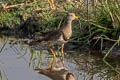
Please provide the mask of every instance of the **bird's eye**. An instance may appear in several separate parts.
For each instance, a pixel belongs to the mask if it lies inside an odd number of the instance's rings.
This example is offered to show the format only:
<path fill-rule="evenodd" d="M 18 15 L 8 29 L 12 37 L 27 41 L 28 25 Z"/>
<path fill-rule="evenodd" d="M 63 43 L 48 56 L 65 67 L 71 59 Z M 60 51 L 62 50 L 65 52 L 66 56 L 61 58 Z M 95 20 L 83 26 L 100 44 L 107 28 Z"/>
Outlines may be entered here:
<path fill-rule="evenodd" d="M 74 15 L 69 15 L 72 16 Z"/>

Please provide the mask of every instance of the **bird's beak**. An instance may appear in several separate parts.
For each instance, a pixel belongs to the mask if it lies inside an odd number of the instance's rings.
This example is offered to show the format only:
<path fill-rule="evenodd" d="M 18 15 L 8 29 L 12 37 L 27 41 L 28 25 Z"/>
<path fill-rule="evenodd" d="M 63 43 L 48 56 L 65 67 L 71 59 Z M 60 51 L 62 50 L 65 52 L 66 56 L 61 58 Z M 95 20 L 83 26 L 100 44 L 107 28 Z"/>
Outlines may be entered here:
<path fill-rule="evenodd" d="M 76 19 L 78 19 L 78 16 L 73 17 Z"/>

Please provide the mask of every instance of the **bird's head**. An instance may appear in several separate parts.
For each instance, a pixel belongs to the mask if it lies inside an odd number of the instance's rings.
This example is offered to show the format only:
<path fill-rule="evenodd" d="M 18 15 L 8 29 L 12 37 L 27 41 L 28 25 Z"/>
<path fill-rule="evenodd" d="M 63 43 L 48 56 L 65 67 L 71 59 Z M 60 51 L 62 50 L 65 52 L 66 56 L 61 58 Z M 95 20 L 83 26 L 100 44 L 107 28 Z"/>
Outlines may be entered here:
<path fill-rule="evenodd" d="M 73 20 L 78 19 L 78 16 L 74 16 L 76 15 L 73 13 L 68 13 L 67 16 L 68 21 L 69 20 Z"/>
<path fill-rule="evenodd" d="M 72 73 L 68 73 L 66 76 L 66 80 L 75 80 L 75 78 L 73 74 Z"/>

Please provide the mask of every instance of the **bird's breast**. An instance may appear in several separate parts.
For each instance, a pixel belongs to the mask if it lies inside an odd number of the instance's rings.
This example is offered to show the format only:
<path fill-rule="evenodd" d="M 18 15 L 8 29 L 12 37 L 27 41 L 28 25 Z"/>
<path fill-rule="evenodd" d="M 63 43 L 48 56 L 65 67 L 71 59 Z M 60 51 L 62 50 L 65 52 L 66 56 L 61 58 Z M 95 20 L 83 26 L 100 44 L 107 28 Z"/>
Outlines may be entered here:
<path fill-rule="evenodd" d="M 63 32 L 64 34 L 64 36 L 68 41 L 72 35 L 72 30 L 70 29 L 66 30 L 64 30 Z"/>

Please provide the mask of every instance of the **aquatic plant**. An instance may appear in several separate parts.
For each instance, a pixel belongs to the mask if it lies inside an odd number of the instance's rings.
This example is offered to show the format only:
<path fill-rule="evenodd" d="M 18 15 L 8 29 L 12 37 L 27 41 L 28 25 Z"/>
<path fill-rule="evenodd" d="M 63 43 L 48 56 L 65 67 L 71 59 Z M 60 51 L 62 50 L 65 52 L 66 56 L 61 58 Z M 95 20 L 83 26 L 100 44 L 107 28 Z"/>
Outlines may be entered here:
<path fill-rule="evenodd" d="M 9 1 L 11 0 L 4 1 L 2 0 L 0 3 L 1 4 L 0 8 L 1 10 L 0 15 L 0 28 L 8 27 L 13 29 L 17 28 L 26 21 L 30 17 L 35 17 L 33 16 L 40 17 L 41 21 L 41 23 L 37 24 L 38 26 L 38 31 L 45 31 L 60 28 L 62 21 L 63 23 L 64 14 L 65 16 L 67 12 L 74 12 L 79 16 L 79 20 L 73 23 L 73 36 L 70 42 L 78 42 L 82 44 L 82 45 L 86 45 L 90 46 L 91 45 L 98 46 L 100 47 L 98 48 L 102 50 L 105 45 L 104 43 L 107 41 L 112 41 L 114 43 L 110 45 L 112 45 L 117 41 L 118 45 L 119 43 L 118 39 L 119 41 L 120 22 L 120 12 L 119 14 L 120 7 L 119 0 L 113 0 L 109 1 L 109 0 L 102 1 L 100 0 L 96 1 L 96 0 L 89 2 L 88 0 L 80 2 L 76 0 L 77 1 L 72 1 L 69 3 L 65 2 L 61 2 L 60 0 L 55 1 L 53 0 L 46 0 L 42 1 L 36 0 L 19 0 Z M 29 28 L 33 30 L 29 30 L 33 32 L 34 32 L 35 29 L 32 29 L 34 25 L 35 24 L 30 24 L 33 25 Z M 115 40 L 116 41 L 113 41 L 111 40 Z M 54 8 L 56 9 L 51 9 Z M 60 17 L 57 16 L 59 15 Z M 35 34 L 36 35 L 37 31 Z"/>

